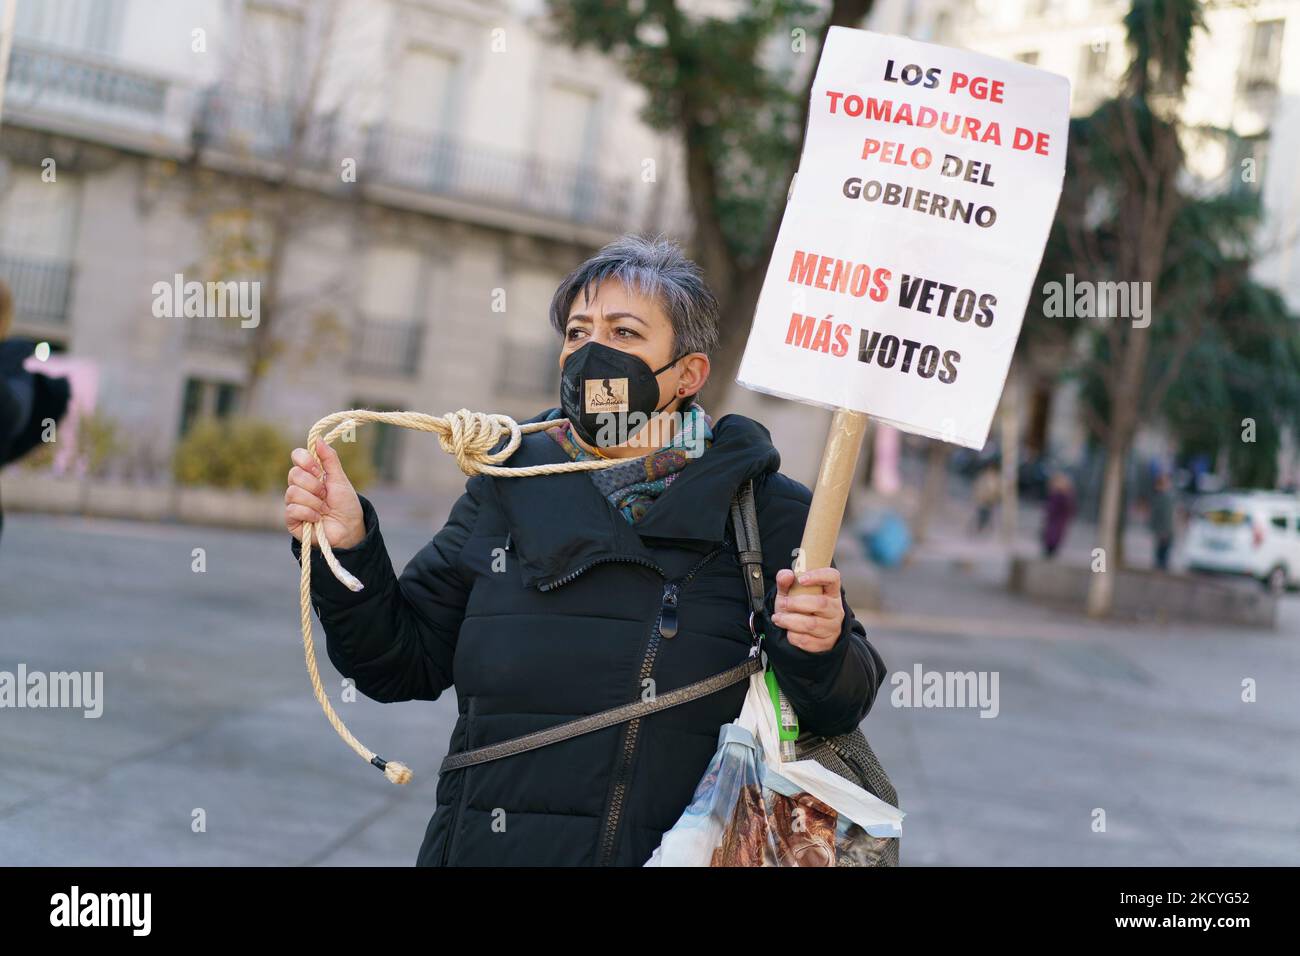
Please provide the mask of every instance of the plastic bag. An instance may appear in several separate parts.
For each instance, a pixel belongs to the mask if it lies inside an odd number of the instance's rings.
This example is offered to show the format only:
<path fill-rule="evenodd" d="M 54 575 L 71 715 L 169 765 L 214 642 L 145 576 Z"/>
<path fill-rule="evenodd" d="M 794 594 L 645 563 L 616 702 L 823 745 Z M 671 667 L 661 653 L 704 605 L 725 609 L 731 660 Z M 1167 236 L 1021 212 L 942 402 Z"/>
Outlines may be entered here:
<path fill-rule="evenodd" d="M 781 762 L 776 718 L 762 673 L 750 675 L 750 685 L 739 718 L 720 729 L 719 746 L 686 809 L 644 866 L 872 866 L 901 832 L 902 812 L 812 760 Z"/>
<path fill-rule="evenodd" d="M 856 530 L 864 552 L 871 561 L 882 567 L 891 568 L 901 566 L 912 546 L 912 536 L 907 521 L 899 514 L 891 510 L 867 512 Z"/>

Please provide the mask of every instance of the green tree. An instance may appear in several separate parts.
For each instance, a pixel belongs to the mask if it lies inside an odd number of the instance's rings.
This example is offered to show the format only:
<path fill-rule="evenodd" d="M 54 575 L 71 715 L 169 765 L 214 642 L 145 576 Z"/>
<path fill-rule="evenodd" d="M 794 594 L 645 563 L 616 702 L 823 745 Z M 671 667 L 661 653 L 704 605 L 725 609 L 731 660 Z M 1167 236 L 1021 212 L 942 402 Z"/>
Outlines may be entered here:
<path fill-rule="evenodd" d="M 1277 460 L 1283 428 L 1300 434 L 1300 341 L 1297 320 L 1278 293 L 1247 278 L 1223 299 L 1217 318 L 1189 352 L 1183 368 L 1166 398 L 1164 413 L 1185 454 L 1203 453 L 1213 458 L 1225 450 L 1230 484 L 1245 487 L 1273 487 L 1277 481 Z"/>
<path fill-rule="evenodd" d="M 1199 392 L 1200 431 L 1224 440 L 1231 417 L 1249 406 L 1276 425 L 1275 402 L 1258 400 L 1266 384 L 1295 375 L 1295 325 L 1278 298 L 1249 278 L 1259 206 L 1253 198 L 1229 192 L 1210 195 L 1186 168 L 1184 143 L 1197 136 L 1230 134 L 1189 127 L 1181 117 L 1190 67 L 1189 52 L 1193 33 L 1204 26 L 1199 0 L 1134 0 L 1125 20 L 1130 61 L 1119 95 L 1101 104 L 1091 115 L 1072 120 L 1065 184 L 1057 218 L 1040 273 L 1035 307 L 1042 308 L 1042 285 L 1072 272 L 1076 281 L 1149 283 L 1151 311 L 1144 321 L 1128 317 L 1028 323 L 1027 348 L 1083 336 L 1082 359 L 1070 370 L 1082 380 L 1086 422 L 1105 453 L 1098 540 L 1114 571 L 1120 563 L 1125 465 L 1139 425 L 1167 413 L 1176 429 L 1189 423 L 1188 397 Z M 1114 574 L 1094 575 L 1087 604 L 1090 615 L 1108 614 L 1112 602 Z"/>

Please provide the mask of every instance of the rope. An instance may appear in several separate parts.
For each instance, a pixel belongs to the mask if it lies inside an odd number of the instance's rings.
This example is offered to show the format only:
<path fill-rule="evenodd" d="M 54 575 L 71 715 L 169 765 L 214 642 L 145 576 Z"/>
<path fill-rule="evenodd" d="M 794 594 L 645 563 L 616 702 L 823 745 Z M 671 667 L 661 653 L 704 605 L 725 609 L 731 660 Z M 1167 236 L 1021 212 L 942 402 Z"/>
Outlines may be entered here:
<path fill-rule="evenodd" d="M 453 456 L 463 473 L 470 476 L 482 474 L 498 477 L 525 477 L 602 469 L 622 463 L 628 459 L 597 459 L 508 468 L 499 464 L 510 457 L 520 445 L 523 434 L 555 427 L 568 419 L 555 419 L 520 425 L 507 415 L 473 412 L 463 408 L 440 417 L 408 411 L 381 412 L 359 409 L 337 412 L 319 420 L 310 430 L 307 446 L 319 467 L 324 468 L 315 449 L 318 438 L 328 444 L 366 422 L 378 422 L 437 434 L 441 448 Z M 314 694 L 330 724 L 353 751 L 380 770 L 395 784 L 407 784 L 413 776 L 410 768 L 396 761 L 386 761 L 357 740 L 334 710 L 322 684 L 318 669 L 310 615 L 311 553 L 313 538 L 333 576 L 355 593 L 364 589 L 362 583 L 338 562 L 325 536 L 315 537 L 315 523 L 304 523 L 302 528 L 300 590 L 301 627 L 306 664 Z M 505 434 L 510 439 L 499 451 L 491 451 Z"/>

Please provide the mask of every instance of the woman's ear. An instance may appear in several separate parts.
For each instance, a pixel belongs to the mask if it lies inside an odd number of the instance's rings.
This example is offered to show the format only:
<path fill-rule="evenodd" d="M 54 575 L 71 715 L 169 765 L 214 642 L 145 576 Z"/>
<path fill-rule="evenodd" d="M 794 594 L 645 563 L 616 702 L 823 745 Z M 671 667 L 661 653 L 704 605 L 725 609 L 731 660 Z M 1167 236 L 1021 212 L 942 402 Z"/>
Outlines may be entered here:
<path fill-rule="evenodd" d="M 707 381 L 710 371 L 710 363 L 706 354 L 701 352 L 694 352 L 684 357 L 682 361 L 683 374 L 679 381 L 679 388 L 684 389 L 684 396 L 692 396 L 698 393 L 704 386 Z"/>

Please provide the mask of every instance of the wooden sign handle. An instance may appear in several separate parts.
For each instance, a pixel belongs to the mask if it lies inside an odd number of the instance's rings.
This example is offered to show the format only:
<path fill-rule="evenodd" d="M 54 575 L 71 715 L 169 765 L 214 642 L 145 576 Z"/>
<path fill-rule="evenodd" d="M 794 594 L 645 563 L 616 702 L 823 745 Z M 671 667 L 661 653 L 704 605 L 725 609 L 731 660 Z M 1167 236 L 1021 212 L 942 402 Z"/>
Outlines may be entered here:
<path fill-rule="evenodd" d="M 799 552 L 792 565 L 794 572 L 829 566 L 834 553 L 868 420 L 867 414 L 841 408 L 834 412 Z M 796 583 L 788 592 L 792 595 L 807 593 L 820 593 L 820 587 L 801 586 Z"/>

